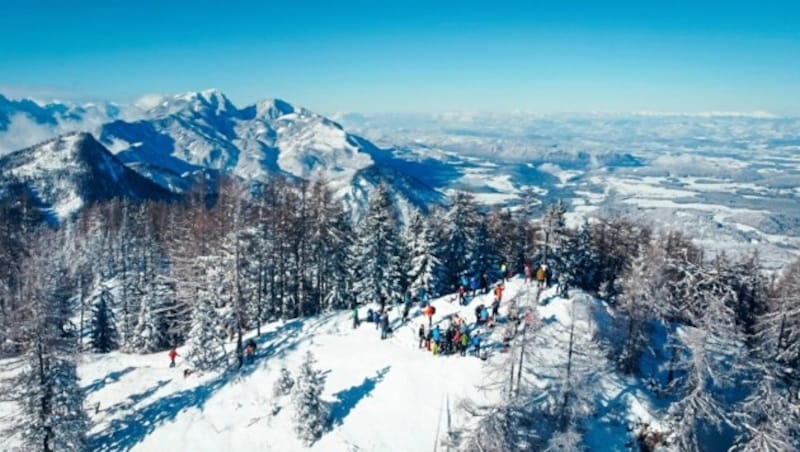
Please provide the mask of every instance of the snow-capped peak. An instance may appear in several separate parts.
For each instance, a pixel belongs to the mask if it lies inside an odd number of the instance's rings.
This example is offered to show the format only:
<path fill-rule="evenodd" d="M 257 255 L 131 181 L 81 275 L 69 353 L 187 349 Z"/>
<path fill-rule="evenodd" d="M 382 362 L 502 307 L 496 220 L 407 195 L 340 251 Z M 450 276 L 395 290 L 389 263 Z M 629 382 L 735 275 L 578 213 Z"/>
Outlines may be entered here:
<path fill-rule="evenodd" d="M 296 112 L 296 108 L 291 104 L 280 99 L 266 99 L 256 103 L 255 105 L 257 117 L 265 119 L 276 119 L 284 115 Z"/>
<path fill-rule="evenodd" d="M 159 104 L 149 110 L 148 113 L 155 116 L 161 116 L 185 112 L 189 112 L 219 116 L 236 112 L 237 110 L 230 100 L 221 92 L 215 89 L 208 89 L 203 91 L 193 92 L 189 92 L 163 98 Z"/>

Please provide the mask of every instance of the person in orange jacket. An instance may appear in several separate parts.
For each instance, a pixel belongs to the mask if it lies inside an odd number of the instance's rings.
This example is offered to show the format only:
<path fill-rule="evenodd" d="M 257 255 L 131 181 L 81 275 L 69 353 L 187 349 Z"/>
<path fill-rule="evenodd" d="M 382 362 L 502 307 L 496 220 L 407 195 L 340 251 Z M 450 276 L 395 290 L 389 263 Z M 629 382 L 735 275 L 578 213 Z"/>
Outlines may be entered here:
<path fill-rule="evenodd" d="M 502 300 L 503 287 L 502 284 L 498 284 L 495 289 L 494 294 L 495 292 L 495 296 L 498 301 L 499 302 L 503 301 Z"/>

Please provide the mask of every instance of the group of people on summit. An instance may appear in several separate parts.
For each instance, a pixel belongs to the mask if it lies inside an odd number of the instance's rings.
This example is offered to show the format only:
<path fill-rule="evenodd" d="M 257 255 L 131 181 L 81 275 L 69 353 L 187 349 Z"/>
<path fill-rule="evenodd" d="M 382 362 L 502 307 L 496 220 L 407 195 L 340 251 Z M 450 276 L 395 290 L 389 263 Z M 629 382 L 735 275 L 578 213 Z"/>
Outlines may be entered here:
<path fill-rule="evenodd" d="M 436 306 L 429 304 L 424 288 L 418 288 L 416 297 L 412 295 L 410 290 L 405 293 L 402 300 L 402 308 L 401 325 L 408 321 L 412 305 L 418 302 L 422 310 L 422 315 L 427 318 L 427 327 L 421 322 L 418 330 L 419 348 L 440 355 L 458 354 L 465 357 L 470 350 L 474 356 L 480 357 L 481 345 L 481 332 L 479 327 L 493 328 L 498 318 L 500 305 L 503 299 L 504 283 L 513 275 L 504 262 L 500 267 L 502 279 L 495 287 L 493 301 L 489 306 L 478 304 L 475 308 L 475 329 L 471 332 L 467 320 L 455 313 L 445 326 L 433 325 L 433 318 L 436 312 Z M 489 279 L 486 272 L 469 278 L 465 275 L 461 277 L 455 295 L 450 301 L 458 301 L 459 305 L 465 305 L 469 303 L 467 299 L 468 293 L 473 298 L 480 294 L 487 294 L 489 290 Z M 382 340 L 386 339 L 392 334 L 392 327 L 389 318 L 389 312 L 392 308 L 384 297 L 379 298 L 379 310 L 367 309 L 366 321 L 374 324 L 379 331 Z M 551 278 L 551 271 L 543 262 L 534 273 L 530 263 L 525 263 L 524 270 L 526 284 L 532 283 L 535 278 L 539 291 L 549 286 Z M 256 344 L 252 339 L 247 342 L 243 355 L 243 364 L 251 364 L 254 359 Z M 507 319 L 514 324 L 520 320 L 515 301 L 511 300 L 507 307 Z M 353 307 L 351 315 L 354 328 L 358 328 L 361 322 L 358 307 Z M 169 353 L 170 367 L 174 367 L 177 351 L 173 348 Z"/>
<path fill-rule="evenodd" d="M 468 321 L 457 314 L 450 317 L 449 321 L 441 325 L 434 325 L 433 318 L 436 312 L 436 306 L 428 303 L 423 288 L 413 297 L 410 291 L 405 293 L 402 300 L 402 309 L 401 325 L 408 321 L 412 304 L 419 302 L 423 318 L 427 318 L 427 326 L 421 322 L 417 331 L 419 347 L 436 355 L 458 354 L 465 357 L 469 351 L 475 356 L 480 357 L 481 345 L 481 336 L 480 327 L 493 328 L 498 318 L 500 306 L 503 299 L 504 282 L 512 276 L 504 263 L 501 267 L 503 278 L 494 288 L 491 305 L 479 304 L 475 307 L 475 320 L 472 332 Z M 450 302 L 458 301 L 459 305 L 469 304 L 468 298 L 489 292 L 489 278 L 485 273 L 469 278 L 465 275 L 460 278 L 460 284 Z M 380 331 L 381 339 L 386 339 L 392 334 L 392 326 L 389 319 L 389 311 L 394 308 L 387 306 L 385 298 L 381 297 L 378 311 L 368 307 L 366 321 L 375 324 L 375 328 Z M 550 281 L 550 271 L 544 263 L 534 272 L 530 264 L 525 263 L 524 270 L 527 285 L 535 280 L 540 291 L 546 288 Z M 507 319 L 513 323 L 520 320 L 515 301 L 511 300 L 507 307 Z M 361 322 L 358 308 L 354 307 L 352 311 L 353 328 L 358 328 Z"/>

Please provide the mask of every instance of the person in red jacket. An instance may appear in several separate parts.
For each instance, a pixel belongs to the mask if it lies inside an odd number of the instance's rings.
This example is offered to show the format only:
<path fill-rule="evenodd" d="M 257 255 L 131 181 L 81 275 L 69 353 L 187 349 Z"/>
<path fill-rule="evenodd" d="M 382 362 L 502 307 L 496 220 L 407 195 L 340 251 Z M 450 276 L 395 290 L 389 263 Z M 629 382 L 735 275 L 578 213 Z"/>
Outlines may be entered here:
<path fill-rule="evenodd" d="M 429 305 L 425 308 L 424 313 L 424 315 L 428 317 L 429 323 L 429 328 L 433 327 L 432 326 L 432 317 L 435 313 L 435 308 L 433 305 Z"/>
<path fill-rule="evenodd" d="M 177 356 L 179 356 L 175 348 L 173 348 L 169 351 L 168 355 L 170 359 L 170 368 L 175 367 L 175 360 Z"/>

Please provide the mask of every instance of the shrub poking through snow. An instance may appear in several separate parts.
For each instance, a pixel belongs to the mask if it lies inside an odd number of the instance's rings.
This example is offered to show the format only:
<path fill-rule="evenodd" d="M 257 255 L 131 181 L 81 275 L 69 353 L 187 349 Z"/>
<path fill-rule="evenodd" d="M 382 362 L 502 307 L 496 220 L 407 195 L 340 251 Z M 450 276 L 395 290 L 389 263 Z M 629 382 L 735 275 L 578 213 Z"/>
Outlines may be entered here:
<path fill-rule="evenodd" d="M 273 393 L 274 397 L 278 397 L 288 395 L 290 394 L 295 383 L 290 373 L 286 367 L 282 367 L 280 370 L 280 376 L 275 382 L 273 389 Z"/>

